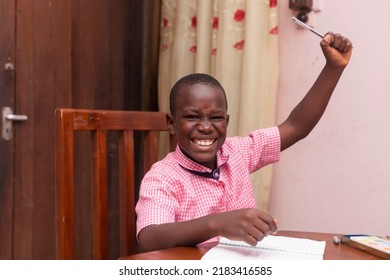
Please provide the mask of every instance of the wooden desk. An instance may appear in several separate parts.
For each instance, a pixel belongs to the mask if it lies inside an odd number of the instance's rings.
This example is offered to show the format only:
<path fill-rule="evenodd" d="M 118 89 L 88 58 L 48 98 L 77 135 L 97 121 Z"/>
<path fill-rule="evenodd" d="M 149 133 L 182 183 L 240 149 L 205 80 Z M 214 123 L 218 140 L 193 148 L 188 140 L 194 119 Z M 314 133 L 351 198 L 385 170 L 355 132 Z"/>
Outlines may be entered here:
<path fill-rule="evenodd" d="M 324 256 L 324 260 L 380 260 L 380 258 L 357 249 L 352 248 L 342 244 L 336 245 L 333 241 L 333 236 L 337 234 L 308 232 L 288 231 L 279 231 L 276 235 L 291 237 L 304 238 L 320 241 L 326 241 L 326 246 Z M 121 258 L 123 260 L 198 260 L 211 248 L 217 244 L 213 243 L 208 245 L 197 247 L 179 247 L 142 253 L 137 254 Z"/>

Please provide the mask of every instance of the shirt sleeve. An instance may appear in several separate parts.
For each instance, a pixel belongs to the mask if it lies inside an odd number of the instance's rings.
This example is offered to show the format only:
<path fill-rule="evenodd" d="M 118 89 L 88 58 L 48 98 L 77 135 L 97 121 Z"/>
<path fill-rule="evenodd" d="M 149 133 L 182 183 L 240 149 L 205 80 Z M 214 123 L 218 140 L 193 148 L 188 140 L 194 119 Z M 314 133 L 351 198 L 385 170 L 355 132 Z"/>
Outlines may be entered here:
<path fill-rule="evenodd" d="M 269 164 L 275 163 L 280 160 L 280 151 L 281 145 L 279 129 L 275 126 L 270 128 L 262 129 L 251 132 L 247 137 L 234 137 L 232 140 L 232 144 L 239 152 L 243 160 L 248 167 L 249 172 L 251 173 Z"/>
<path fill-rule="evenodd" d="M 146 174 L 141 183 L 139 197 L 136 207 L 137 221 L 136 225 L 137 229 L 137 238 L 140 231 L 145 227 L 149 225 L 175 222 L 175 213 L 179 206 L 179 204 L 172 190 L 172 180 L 167 176 L 161 172 L 155 171 L 152 169 Z"/>

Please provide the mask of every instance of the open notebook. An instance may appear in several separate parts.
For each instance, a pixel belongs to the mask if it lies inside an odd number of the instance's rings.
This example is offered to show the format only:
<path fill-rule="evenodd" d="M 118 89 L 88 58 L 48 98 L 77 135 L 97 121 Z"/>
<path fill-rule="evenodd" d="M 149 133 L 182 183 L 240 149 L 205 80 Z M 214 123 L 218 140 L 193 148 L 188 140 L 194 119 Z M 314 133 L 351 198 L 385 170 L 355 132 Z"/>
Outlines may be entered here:
<path fill-rule="evenodd" d="M 326 242 L 324 241 L 317 241 L 308 239 L 279 236 L 273 236 L 271 235 L 266 237 L 262 240 L 254 247 L 242 241 L 234 241 L 224 238 L 222 238 L 217 246 L 209 250 L 202 258 L 202 260 L 226 260 L 249 259 L 256 260 L 254 259 L 269 260 L 322 260 L 324 255 Z"/>

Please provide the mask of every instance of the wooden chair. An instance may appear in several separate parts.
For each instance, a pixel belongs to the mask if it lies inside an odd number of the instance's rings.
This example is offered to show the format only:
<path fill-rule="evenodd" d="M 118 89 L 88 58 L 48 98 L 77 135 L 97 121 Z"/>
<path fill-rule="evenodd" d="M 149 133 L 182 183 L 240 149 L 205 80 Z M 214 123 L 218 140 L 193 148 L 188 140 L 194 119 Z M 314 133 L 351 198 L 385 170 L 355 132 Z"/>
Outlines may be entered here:
<path fill-rule="evenodd" d="M 142 131 L 144 151 L 142 152 L 143 162 L 143 174 L 148 170 L 154 162 L 158 160 L 158 146 L 160 131 L 167 131 L 167 127 L 165 113 L 157 112 L 133 111 L 110 111 L 100 110 L 66 109 L 59 108 L 55 110 L 56 128 L 56 149 L 55 153 L 56 159 L 56 207 L 57 259 L 75 259 L 74 230 L 75 211 L 74 204 L 74 193 L 75 189 L 74 178 L 74 140 L 76 131 L 89 131 L 91 135 L 93 158 L 91 212 L 92 227 L 91 247 L 92 259 L 108 259 L 108 253 L 107 190 L 107 132 L 112 131 L 118 131 L 119 185 L 119 229 L 120 255 L 124 256 L 136 253 L 137 247 L 135 232 L 135 205 L 136 193 L 134 163 L 135 155 L 140 149 L 134 145 L 135 131 Z M 175 146 L 172 140 L 171 149 Z"/>

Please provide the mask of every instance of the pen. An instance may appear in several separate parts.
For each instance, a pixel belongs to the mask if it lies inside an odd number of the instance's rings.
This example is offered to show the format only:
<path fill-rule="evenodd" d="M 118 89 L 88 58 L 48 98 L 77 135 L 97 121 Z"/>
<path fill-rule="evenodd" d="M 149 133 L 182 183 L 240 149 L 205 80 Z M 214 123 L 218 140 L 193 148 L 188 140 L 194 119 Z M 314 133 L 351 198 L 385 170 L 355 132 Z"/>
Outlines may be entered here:
<path fill-rule="evenodd" d="M 312 32 L 322 38 L 324 38 L 324 36 L 319 33 L 314 29 L 301 21 L 295 17 L 292 17 L 292 21 L 293 21 L 301 27 Z"/>

